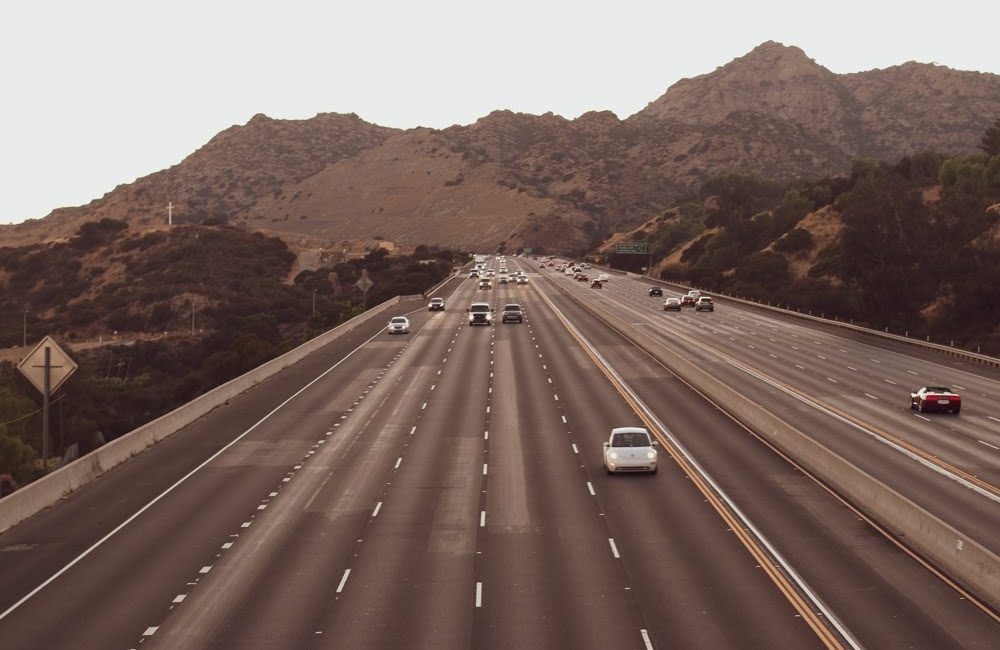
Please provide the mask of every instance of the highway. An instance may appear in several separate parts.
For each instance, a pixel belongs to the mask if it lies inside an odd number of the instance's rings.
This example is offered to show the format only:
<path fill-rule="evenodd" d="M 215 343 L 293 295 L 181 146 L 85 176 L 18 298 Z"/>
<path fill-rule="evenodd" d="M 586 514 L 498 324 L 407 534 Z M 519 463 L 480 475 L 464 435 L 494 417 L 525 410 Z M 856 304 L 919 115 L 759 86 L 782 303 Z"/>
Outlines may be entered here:
<path fill-rule="evenodd" d="M 610 301 L 628 318 L 661 319 L 641 283 L 617 277 L 599 292 L 511 259 L 511 266 L 530 270 L 530 285 L 478 290 L 473 280 L 458 279 L 442 288 L 449 309 L 431 314 L 416 300 L 400 304 L 398 313 L 412 312 L 412 334 L 391 337 L 374 321 L 274 377 L 0 537 L 0 648 L 861 648 L 968 648 L 996 646 L 1000 622 L 881 534 L 877 528 L 580 306 L 590 300 Z M 716 314 L 683 314 L 662 329 L 675 345 L 680 334 L 733 355 L 782 354 L 773 365 L 754 365 L 786 382 L 785 365 L 837 378 L 835 364 L 805 363 L 808 353 L 833 359 L 830 334 L 720 305 Z M 996 457 L 974 455 L 972 437 L 992 442 L 1000 429 L 977 429 L 972 418 L 988 418 L 988 402 L 972 403 L 971 390 L 996 395 L 994 378 L 963 375 L 969 409 L 950 421 L 963 432 L 956 442 L 924 434 L 903 401 L 900 414 L 866 415 L 876 427 L 903 420 L 919 428 L 892 432 L 929 451 L 950 450 L 946 461 L 995 484 Z M 978 508 L 984 537 L 998 527 L 994 502 L 852 429 L 851 436 L 868 439 L 867 462 L 924 496 L 933 491 L 961 524 Z M 659 474 L 607 476 L 602 469 L 601 446 L 612 427 L 654 423 L 663 442 Z M 464 308 L 476 299 L 523 304 L 527 323 L 468 328 Z M 798 414 L 832 438 L 851 428 L 757 380 L 738 379 L 747 391 L 780 392 L 782 415 Z M 905 370 L 931 373 L 928 361 L 882 350 L 871 353 L 888 379 Z M 893 398 L 865 364 L 865 387 L 882 403 Z M 691 345 L 729 376 L 746 375 Z M 793 377 L 796 389 L 813 391 L 805 375 Z"/>
<path fill-rule="evenodd" d="M 630 322 L 645 322 L 664 344 L 712 368 L 715 375 L 817 439 L 995 551 L 1000 549 L 1000 373 L 990 367 L 951 363 L 950 357 L 879 348 L 871 339 L 866 341 L 807 326 L 802 322 L 722 301 L 713 312 L 663 312 L 663 299 L 681 294 L 664 288 L 664 298 L 648 297 L 649 283 L 616 275 L 603 290 L 590 289 L 590 284 L 559 278 L 559 286 L 579 299 L 607 304 Z M 964 395 L 961 415 L 918 413 L 909 409 L 909 392 L 923 385 L 953 386 Z"/>

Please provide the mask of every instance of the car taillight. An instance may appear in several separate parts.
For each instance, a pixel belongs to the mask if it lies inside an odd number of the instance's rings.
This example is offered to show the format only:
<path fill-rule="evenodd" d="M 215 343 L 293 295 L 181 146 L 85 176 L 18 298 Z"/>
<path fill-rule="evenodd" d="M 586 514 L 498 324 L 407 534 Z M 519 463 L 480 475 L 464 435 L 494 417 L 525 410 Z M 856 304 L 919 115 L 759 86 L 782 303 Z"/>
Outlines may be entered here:
<path fill-rule="evenodd" d="M 960 396 L 956 395 L 952 395 L 948 397 L 950 401 L 960 401 Z"/>

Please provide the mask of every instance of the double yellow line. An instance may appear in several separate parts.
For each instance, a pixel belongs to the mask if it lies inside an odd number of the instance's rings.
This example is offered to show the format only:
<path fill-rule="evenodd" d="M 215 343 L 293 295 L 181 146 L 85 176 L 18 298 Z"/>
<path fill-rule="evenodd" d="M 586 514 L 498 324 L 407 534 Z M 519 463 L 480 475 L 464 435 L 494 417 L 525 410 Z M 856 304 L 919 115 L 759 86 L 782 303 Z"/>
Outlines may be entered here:
<path fill-rule="evenodd" d="M 775 561 L 758 540 L 746 530 L 739 518 L 734 515 L 701 474 L 673 444 L 653 419 L 648 416 L 645 408 L 637 402 L 615 374 L 606 366 L 605 362 L 593 353 L 590 345 L 570 324 L 562 312 L 538 288 L 533 286 L 538 294 L 549 306 L 565 328 L 636 414 L 712 506 L 786 598 L 826 647 L 832 650 L 844 650 L 844 646 L 838 636 L 828 628 L 821 617 L 816 613 L 786 574 L 775 567 Z"/>

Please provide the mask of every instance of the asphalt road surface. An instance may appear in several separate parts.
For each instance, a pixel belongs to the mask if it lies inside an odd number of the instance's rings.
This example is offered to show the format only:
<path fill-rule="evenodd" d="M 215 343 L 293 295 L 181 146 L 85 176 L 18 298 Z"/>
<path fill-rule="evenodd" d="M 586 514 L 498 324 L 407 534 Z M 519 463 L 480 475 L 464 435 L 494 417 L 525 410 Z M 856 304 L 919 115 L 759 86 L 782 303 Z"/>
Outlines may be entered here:
<path fill-rule="evenodd" d="M 995 648 L 1000 623 L 798 469 L 579 306 L 556 283 L 577 284 L 531 271 L 531 284 L 480 290 L 468 279 L 444 287 L 448 310 L 430 313 L 418 301 L 399 305 L 399 314 L 413 310 L 411 335 L 389 336 L 373 322 L 271 379 L 0 537 L 0 648 L 823 648 Z M 662 424 L 659 473 L 610 477 L 603 470 L 601 445 L 613 426 Z M 464 309 L 474 299 L 523 304 L 528 322 L 469 328 Z M 998 524 L 981 494 L 962 487 L 947 502 L 982 509 L 987 533 Z M 938 473 L 914 471 L 906 480 L 927 492 L 937 489 Z M 638 282 L 630 294 L 622 282 L 620 305 L 644 306 Z M 905 464 L 886 453 L 869 461 L 894 472 Z M 968 442 L 960 443 L 950 461 L 969 470 Z M 734 319 L 727 330 L 759 326 Z M 819 422 L 830 417 L 801 406 Z"/>

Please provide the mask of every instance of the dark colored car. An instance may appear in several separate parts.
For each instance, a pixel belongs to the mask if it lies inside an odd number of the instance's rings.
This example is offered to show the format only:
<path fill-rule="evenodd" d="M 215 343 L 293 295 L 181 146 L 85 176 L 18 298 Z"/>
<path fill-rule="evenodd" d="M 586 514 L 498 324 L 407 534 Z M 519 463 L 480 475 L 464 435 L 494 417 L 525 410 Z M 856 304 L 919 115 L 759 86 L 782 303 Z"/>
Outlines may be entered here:
<path fill-rule="evenodd" d="M 690 295 L 686 295 L 681 298 L 681 306 L 688 306 L 688 307 L 696 305 L 696 298 Z"/>
<path fill-rule="evenodd" d="M 663 293 L 662 288 L 654 286 L 649 288 L 648 293 L 649 297 L 662 297 Z"/>
<path fill-rule="evenodd" d="M 598 279 L 594 279 L 591 284 L 591 288 L 601 288 L 603 287 L 603 283 Z"/>
<path fill-rule="evenodd" d="M 922 412 L 934 412 L 941 411 L 959 414 L 961 409 L 961 398 L 959 394 L 955 393 L 948 387 L 923 387 L 911 394 L 911 403 L 910 408 Z"/>
<path fill-rule="evenodd" d="M 665 311 L 681 311 L 681 300 L 672 296 L 671 298 L 667 298 L 664 302 L 663 309 Z"/>
<path fill-rule="evenodd" d="M 523 308 L 518 304 L 508 304 L 504 306 L 502 313 L 502 323 L 514 322 L 523 323 L 525 314 Z"/>

